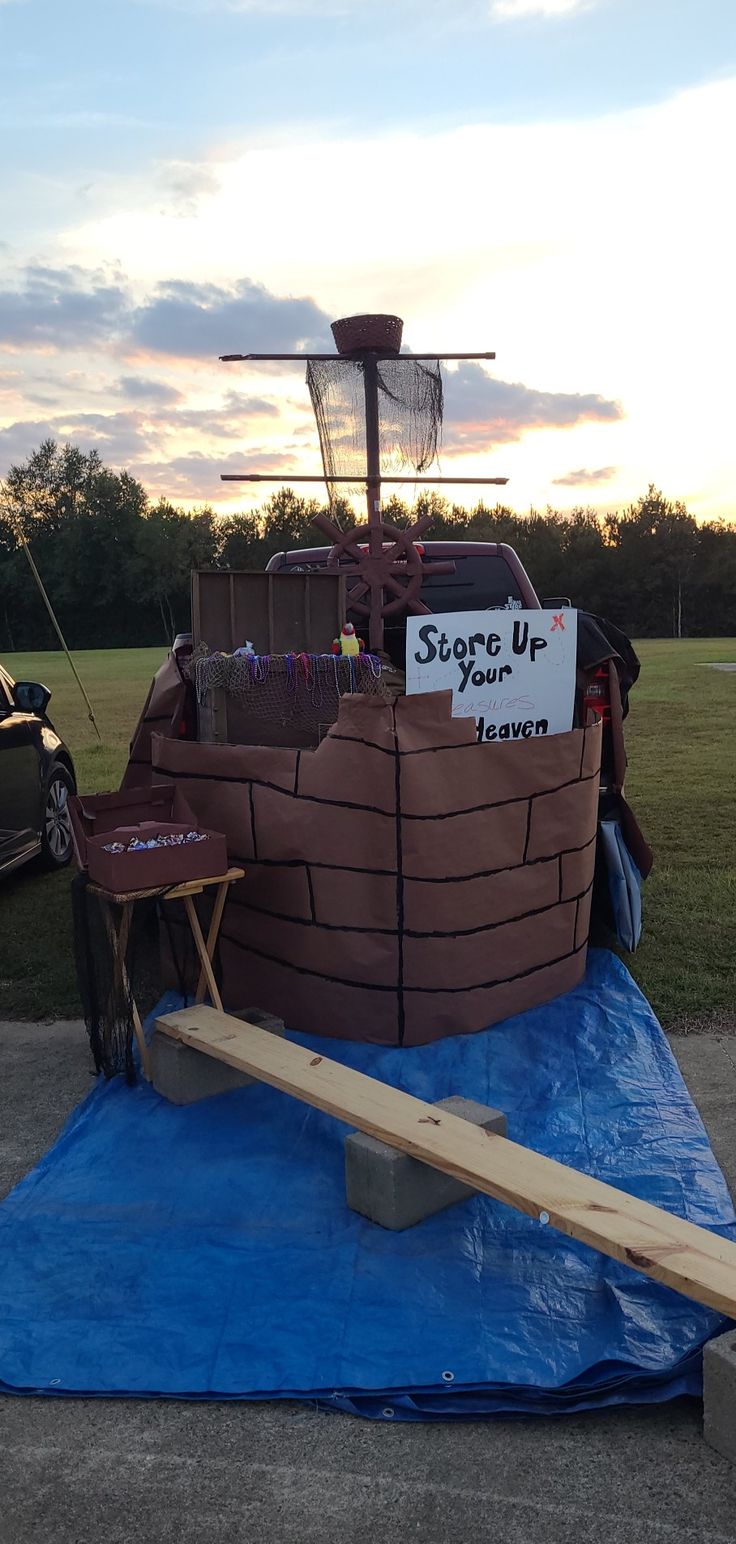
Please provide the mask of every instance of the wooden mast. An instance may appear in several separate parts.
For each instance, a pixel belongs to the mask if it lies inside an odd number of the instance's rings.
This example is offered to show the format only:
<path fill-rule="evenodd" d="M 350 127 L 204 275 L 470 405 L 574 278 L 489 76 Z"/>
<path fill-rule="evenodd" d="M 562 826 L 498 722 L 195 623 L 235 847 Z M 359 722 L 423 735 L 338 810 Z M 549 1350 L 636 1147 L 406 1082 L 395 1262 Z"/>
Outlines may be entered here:
<path fill-rule="evenodd" d="M 366 490 L 369 533 L 368 539 L 370 556 L 377 563 L 381 556 L 383 548 L 383 533 L 381 523 L 380 428 L 378 385 L 378 356 L 373 352 L 366 352 L 363 359 L 365 414 L 366 466 Z M 373 604 L 375 586 L 371 584 L 371 606 L 369 622 L 369 648 L 373 653 L 383 648 L 383 624 L 380 612 L 382 593 L 377 598 L 377 604 Z"/>

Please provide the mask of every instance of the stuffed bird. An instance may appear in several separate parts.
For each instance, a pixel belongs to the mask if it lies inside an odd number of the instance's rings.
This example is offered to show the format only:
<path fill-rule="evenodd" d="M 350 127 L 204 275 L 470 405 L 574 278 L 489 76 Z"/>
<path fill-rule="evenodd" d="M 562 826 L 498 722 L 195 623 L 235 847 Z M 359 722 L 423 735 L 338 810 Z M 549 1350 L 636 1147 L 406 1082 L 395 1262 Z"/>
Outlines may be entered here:
<path fill-rule="evenodd" d="M 354 625 L 348 622 L 343 625 L 339 638 L 333 640 L 332 653 L 350 656 L 358 656 L 364 647 L 363 641 L 356 636 Z"/>

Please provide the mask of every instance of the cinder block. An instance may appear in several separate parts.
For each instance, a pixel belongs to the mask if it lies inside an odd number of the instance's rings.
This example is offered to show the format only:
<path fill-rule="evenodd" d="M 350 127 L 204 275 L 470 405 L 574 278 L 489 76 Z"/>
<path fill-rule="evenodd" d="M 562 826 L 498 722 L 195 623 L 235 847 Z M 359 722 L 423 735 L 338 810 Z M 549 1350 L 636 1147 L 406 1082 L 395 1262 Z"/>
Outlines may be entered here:
<path fill-rule="evenodd" d="M 367 1134 L 356 1132 L 345 1138 L 346 1198 L 350 1208 L 385 1228 L 396 1231 L 410 1227 L 439 1211 L 477 1193 L 470 1187 Z M 502 1135 L 506 1135 L 507 1121 L 503 1112 L 459 1096 L 452 1096 L 436 1103 L 435 1107 Z"/>
<path fill-rule="evenodd" d="M 285 1024 L 283 1019 L 252 1006 L 241 1010 L 227 1010 L 231 1016 L 252 1024 L 271 1033 L 282 1036 L 285 1031 Z"/>
<path fill-rule="evenodd" d="M 704 1436 L 707 1443 L 736 1466 L 736 1330 L 732 1329 L 707 1343 L 704 1349 L 703 1368 Z"/>
<path fill-rule="evenodd" d="M 249 1085 L 256 1080 L 244 1073 L 156 1030 L 151 1041 L 152 1082 L 157 1092 L 176 1105 L 186 1105 Z M 283 1036 L 285 1026 L 283 1020 L 254 1008 L 238 1011 L 233 1016 L 254 1024 L 270 1033 Z"/>

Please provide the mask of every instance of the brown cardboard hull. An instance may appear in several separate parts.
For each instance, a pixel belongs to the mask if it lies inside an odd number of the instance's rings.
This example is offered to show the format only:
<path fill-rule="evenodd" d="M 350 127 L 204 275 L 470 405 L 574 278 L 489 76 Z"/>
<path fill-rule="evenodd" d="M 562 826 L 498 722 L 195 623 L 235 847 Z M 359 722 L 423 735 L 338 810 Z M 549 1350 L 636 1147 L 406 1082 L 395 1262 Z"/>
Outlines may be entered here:
<path fill-rule="evenodd" d="M 450 717 L 450 694 L 398 698 L 393 704 L 365 696 L 344 697 L 337 722 L 316 751 L 254 746 L 215 746 L 152 738 L 154 777 L 177 782 L 202 825 L 225 832 L 230 860 L 247 868 L 246 878 L 232 889 L 221 931 L 224 1002 L 234 1008 L 253 1001 L 305 1032 L 390 1044 L 417 1045 L 450 1034 L 471 1033 L 569 990 L 584 973 L 595 854 L 601 738 L 600 723 L 568 734 L 504 744 L 476 744 L 474 723 Z"/>
<path fill-rule="evenodd" d="M 128 761 L 121 786 L 123 790 L 130 788 L 136 789 L 151 782 L 151 742 L 154 734 L 176 737 L 186 702 L 186 687 L 172 653 L 157 672 L 151 685 L 144 707 L 132 736 Z"/>

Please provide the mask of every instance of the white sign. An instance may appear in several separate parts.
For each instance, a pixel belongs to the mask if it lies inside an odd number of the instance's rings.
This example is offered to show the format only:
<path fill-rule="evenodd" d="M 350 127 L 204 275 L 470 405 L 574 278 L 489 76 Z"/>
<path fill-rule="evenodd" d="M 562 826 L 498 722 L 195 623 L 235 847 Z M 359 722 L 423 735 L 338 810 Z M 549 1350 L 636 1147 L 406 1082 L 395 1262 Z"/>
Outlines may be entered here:
<path fill-rule="evenodd" d="M 577 617 L 576 610 L 549 611 L 543 610 L 485 611 L 407 617 L 406 642 L 406 692 L 411 694 L 453 689 L 453 715 L 476 718 L 479 741 L 502 741 L 567 732 L 572 728 L 576 677 Z"/>

